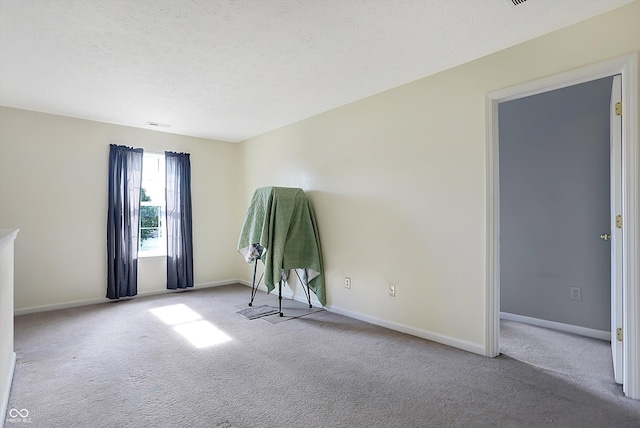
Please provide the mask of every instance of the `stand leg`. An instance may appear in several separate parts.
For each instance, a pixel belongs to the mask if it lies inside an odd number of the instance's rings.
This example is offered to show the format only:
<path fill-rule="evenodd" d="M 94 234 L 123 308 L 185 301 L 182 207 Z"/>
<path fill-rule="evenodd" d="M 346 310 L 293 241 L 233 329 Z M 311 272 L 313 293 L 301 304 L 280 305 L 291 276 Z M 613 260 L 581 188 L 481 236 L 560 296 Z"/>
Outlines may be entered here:
<path fill-rule="evenodd" d="M 282 279 L 279 283 L 279 316 L 282 317 L 283 317 L 282 306 Z"/>
<path fill-rule="evenodd" d="M 304 292 L 305 292 L 308 302 L 309 308 L 310 308 L 314 307 L 312 306 L 310 296 L 311 298 L 311 293 L 308 282 L 305 285 L 305 283 L 298 273 L 298 269 L 295 269 L 296 275 L 297 275 Z M 309 276 L 305 276 L 306 279 Z"/>
<path fill-rule="evenodd" d="M 251 299 L 248 305 L 249 306 L 251 307 L 257 290 L 257 285 L 255 281 L 256 279 L 257 263 L 258 265 L 257 260 L 254 260 L 254 268 L 252 286 L 251 295 Z"/>

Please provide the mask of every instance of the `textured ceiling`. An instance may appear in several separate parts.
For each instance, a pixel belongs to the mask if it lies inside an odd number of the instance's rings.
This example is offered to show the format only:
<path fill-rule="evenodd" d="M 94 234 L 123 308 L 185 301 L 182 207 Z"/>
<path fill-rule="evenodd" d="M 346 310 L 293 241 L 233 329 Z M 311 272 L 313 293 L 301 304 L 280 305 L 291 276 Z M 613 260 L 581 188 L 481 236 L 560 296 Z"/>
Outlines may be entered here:
<path fill-rule="evenodd" d="M 172 125 L 162 131 L 228 141 L 239 141 L 480 57 L 624 5 L 632 0 L 529 0 L 515 8 L 509 0 L 0 0 L 0 105 L 146 128 L 148 120 Z"/>

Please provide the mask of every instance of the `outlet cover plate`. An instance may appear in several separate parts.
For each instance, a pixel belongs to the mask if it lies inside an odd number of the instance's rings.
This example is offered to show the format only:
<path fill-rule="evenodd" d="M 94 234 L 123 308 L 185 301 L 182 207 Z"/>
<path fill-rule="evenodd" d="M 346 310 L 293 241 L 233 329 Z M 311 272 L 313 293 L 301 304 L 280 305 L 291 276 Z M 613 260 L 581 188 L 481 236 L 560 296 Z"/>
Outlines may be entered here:
<path fill-rule="evenodd" d="M 389 286 L 388 293 L 390 297 L 395 297 L 396 295 L 396 286 L 394 284 L 390 284 Z"/>
<path fill-rule="evenodd" d="M 569 287 L 570 289 L 570 299 L 573 300 L 580 301 L 581 299 L 581 288 L 579 287 Z"/>

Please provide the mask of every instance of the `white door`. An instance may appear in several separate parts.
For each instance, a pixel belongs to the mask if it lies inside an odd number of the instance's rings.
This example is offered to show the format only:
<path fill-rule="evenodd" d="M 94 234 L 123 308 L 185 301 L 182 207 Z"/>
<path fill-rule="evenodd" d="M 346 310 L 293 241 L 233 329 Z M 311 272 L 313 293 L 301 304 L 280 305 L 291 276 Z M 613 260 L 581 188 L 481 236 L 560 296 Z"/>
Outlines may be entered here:
<path fill-rule="evenodd" d="M 611 228 L 610 232 L 611 246 L 611 343 L 615 382 L 623 383 L 623 345 L 617 336 L 617 329 L 622 328 L 623 314 L 622 285 L 622 230 L 617 223 L 617 216 L 622 213 L 622 121 L 621 110 L 617 109 L 616 104 L 620 105 L 622 96 L 621 75 L 616 75 L 613 79 L 610 116 L 611 168 Z"/>

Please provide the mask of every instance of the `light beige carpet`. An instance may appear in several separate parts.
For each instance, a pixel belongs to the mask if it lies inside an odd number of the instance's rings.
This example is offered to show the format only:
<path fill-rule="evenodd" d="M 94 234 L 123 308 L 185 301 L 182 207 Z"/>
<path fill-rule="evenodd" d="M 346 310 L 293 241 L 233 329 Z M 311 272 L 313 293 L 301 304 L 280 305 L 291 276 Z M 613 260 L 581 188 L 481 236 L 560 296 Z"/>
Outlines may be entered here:
<path fill-rule="evenodd" d="M 324 311 L 275 324 L 241 317 L 234 306 L 245 299 L 249 291 L 245 286 L 233 285 L 15 317 L 17 364 L 8 409 L 28 409 L 30 423 L 6 422 L 5 427 L 224 427 L 228 428 L 333 427 L 639 427 L 640 405 L 615 392 L 590 387 L 580 376 L 553 371 L 506 356 L 490 359 Z M 193 327 L 196 337 L 187 340 L 188 327 Z"/>

